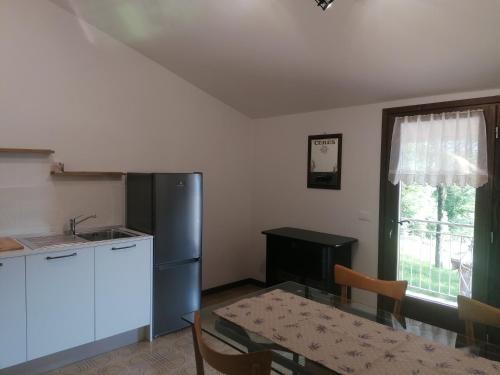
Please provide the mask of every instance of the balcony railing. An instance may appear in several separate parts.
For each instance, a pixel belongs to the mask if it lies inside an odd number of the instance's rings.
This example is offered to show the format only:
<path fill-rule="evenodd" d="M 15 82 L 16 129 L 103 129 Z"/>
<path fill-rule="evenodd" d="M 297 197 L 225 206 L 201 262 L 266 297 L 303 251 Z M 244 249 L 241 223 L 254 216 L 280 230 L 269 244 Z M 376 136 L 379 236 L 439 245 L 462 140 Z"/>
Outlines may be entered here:
<path fill-rule="evenodd" d="M 474 241 L 473 237 L 474 225 L 460 224 L 427 220 L 403 219 L 405 223 L 400 228 L 399 237 L 398 279 L 408 280 L 408 294 L 421 298 L 449 304 L 456 305 L 456 296 L 459 294 L 471 297 L 472 277 L 473 247 Z"/>

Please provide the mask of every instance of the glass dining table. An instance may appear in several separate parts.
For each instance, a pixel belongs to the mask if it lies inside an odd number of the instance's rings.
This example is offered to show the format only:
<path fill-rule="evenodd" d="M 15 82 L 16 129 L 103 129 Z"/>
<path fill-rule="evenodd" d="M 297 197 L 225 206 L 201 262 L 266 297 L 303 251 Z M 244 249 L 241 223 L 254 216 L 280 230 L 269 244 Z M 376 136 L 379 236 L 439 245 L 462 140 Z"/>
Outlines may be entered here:
<path fill-rule="evenodd" d="M 242 353 L 271 350 L 273 354 L 273 370 L 280 374 L 294 374 L 327 375 L 338 373 L 322 365 L 288 349 L 260 335 L 245 329 L 215 313 L 218 310 L 246 298 L 257 297 L 276 290 L 280 290 L 321 304 L 334 307 L 346 313 L 378 323 L 399 331 L 404 331 L 442 345 L 458 349 L 467 353 L 500 362 L 500 346 L 482 341 L 476 340 L 473 347 L 467 346 L 465 337 L 461 334 L 427 324 L 422 322 L 407 318 L 398 318 L 390 312 L 386 311 L 352 300 L 347 303 L 341 303 L 340 297 L 330 293 L 294 282 L 286 282 L 218 304 L 207 306 L 200 311 L 202 331 L 212 336 Z M 183 320 L 193 324 L 194 312 L 183 316 Z"/>

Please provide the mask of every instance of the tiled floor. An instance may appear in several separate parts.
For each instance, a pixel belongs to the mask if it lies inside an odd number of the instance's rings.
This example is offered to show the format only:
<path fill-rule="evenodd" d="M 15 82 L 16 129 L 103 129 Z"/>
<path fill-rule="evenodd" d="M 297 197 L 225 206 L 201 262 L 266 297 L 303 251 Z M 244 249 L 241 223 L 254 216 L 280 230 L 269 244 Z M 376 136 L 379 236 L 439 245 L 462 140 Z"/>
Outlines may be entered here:
<path fill-rule="evenodd" d="M 221 303 L 231 299 L 246 295 L 257 291 L 261 289 L 261 288 L 251 284 L 246 285 L 230 289 L 220 292 L 207 295 L 202 298 L 202 307 L 215 304 Z"/>
<path fill-rule="evenodd" d="M 191 333 L 190 329 L 186 329 L 157 339 L 152 342 L 142 342 L 132 345 L 89 359 L 71 365 L 51 372 L 46 375 L 71 375 L 75 374 L 84 375 L 161 375 L 167 374 L 184 375 L 195 375 L 196 371 Z M 251 284 L 203 297 L 202 306 L 218 303 L 253 292 L 259 289 Z M 208 344 L 218 351 L 228 353 L 235 353 L 235 351 L 217 340 L 205 335 Z M 205 371 L 207 375 L 217 373 L 205 365 Z"/>

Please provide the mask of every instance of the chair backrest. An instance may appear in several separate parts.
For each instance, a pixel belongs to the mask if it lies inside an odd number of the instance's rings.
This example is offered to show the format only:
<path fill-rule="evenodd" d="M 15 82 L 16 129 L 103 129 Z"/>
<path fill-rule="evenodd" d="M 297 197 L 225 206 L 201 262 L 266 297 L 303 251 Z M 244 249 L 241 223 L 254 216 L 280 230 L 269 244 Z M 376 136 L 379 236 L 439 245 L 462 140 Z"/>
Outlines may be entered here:
<path fill-rule="evenodd" d="M 335 283 L 341 285 L 341 297 L 342 303 L 346 303 L 347 299 L 348 287 L 352 287 L 376 293 L 394 299 L 394 305 L 393 314 L 399 317 L 401 313 L 401 303 L 405 295 L 407 287 L 407 281 L 390 281 L 375 279 L 340 265 L 335 265 L 334 269 Z"/>
<path fill-rule="evenodd" d="M 197 371 L 197 375 L 204 375 L 203 359 L 212 367 L 216 370 L 224 374 L 231 375 L 269 375 L 271 371 L 272 354 L 271 351 L 265 351 L 243 354 L 225 354 L 217 352 L 208 346 L 204 341 L 202 337 L 201 325 L 199 312 L 196 312 L 194 317 L 193 334 L 193 338 L 195 349 Z"/>
<path fill-rule="evenodd" d="M 475 341 L 474 328 L 474 323 L 482 324 L 494 327 L 500 328 L 500 309 L 461 295 L 457 296 L 459 318 L 465 321 L 465 328 L 468 345 L 473 345 Z"/>

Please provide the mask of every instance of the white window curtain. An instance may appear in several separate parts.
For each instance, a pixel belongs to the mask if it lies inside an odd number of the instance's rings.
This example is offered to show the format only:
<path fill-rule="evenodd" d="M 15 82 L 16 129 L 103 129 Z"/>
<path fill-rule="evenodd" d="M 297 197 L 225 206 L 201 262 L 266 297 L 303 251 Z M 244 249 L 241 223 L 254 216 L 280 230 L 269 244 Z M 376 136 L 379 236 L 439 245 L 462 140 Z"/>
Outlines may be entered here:
<path fill-rule="evenodd" d="M 488 183 L 486 125 L 483 110 L 472 110 L 470 111 L 399 117 L 395 121 L 392 139 L 389 172 L 389 179 L 395 186 L 399 183 L 428 185 L 432 186 L 447 185 L 470 186 L 476 188 Z"/>

